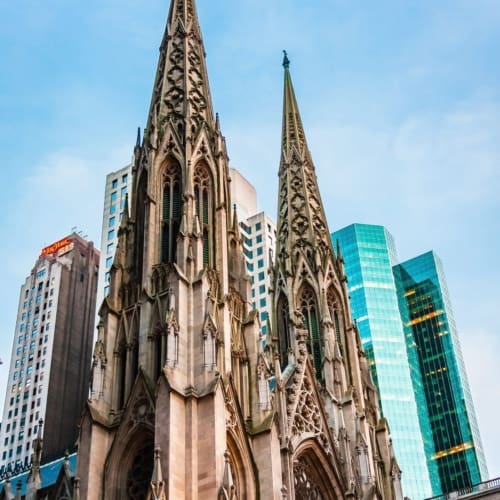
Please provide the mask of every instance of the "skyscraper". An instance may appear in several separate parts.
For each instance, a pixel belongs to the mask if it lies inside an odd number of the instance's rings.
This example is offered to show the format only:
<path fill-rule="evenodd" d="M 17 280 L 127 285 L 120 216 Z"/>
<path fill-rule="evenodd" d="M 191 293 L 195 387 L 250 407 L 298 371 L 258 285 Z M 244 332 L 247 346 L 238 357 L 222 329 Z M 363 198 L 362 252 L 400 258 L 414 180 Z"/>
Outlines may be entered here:
<path fill-rule="evenodd" d="M 101 305 L 103 300 L 109 293 L 110 270 L 112 265 L 118 239 L 118 231 L 132 175 L 132 163 L 116 171 L 109 173 L 106 177 L 103 212 L 101 240 L 101 257 L 96 304 L 98 309 Z"/>
<path fill-rule="evenodd" d="M 274 321 L 267 349 L 261 347 L 258 315 L 249 305 L 250 288 L 238 219 L 231 203 L 227 151 L 219 120 L 213 112 L 202 38 L 194 0 L 172 0 L 160 54 L 150 109 L 142 143 L 136 146 L 130 215 L 125 205 L 110 277 L 110 293 L 103 304 L 93 360 L 91 394 L 80 424 L 77 495 L 86 499 L 231 499 L 372 498 L 401 500 L 400 471 L 392 450 L 387 421 L 379 416 L 378 395 L 351 319 L 341 260 L 333 253 L 312 159 L 307 143 L 292 85 L 287 56 L 284 60 L 284 95 L 277 253 L 272 273 Z"/>
<path fill-rule="evenodd" d="M 487 477 L 487 470 L 459 341 L 442 265 L 438 257 L 431 251 L 395 266 L 394 271 L 400 299 L 400 307 L 406 330 L 409 349 L 414 352 L 418 362 L 426 404 L 421 406 L 418 410 L 427 412 L 431 435 L 427 438 L 431 445 L 426 449 L 428 461 L 436 463 L 443 494 L 479 483 Z"/>
<path fill-rule="evenodd" d="M 251 297 L 252 307 L 259 312 L 261 324 L 261 331 L 264 338 L 267 336 L 268 328 L 268 320 L 272 320 L 272 305 L 270 297 L 271 284 L 271 279 L 270 270 L 273 264 L 276 239 L 276 227 L 274 222 L 265 212 L 259 212 L 240 222 L 240 226 L 242 235 L 244 253 L 246 260 L 248 273 L 251 279 Z"/>
<path fill-rule="evenodd" d="M 39 425 L 43 420 L 44 456 L 45 462 L 62 455 L 65 450 L 73 448 L 78 434 L 77 428 L 81 412 L 88 393 L 88 385 L 93 339 L 93 329 L 99 257 L 99 253 L 90 242 L 74 233 L 44 248 L 21 288 L 3 415 L 1 441 L 1 470 L 30 465 L 34 441 L 39 431 Z"/>
<path fill-rule="evenodd" d="M 231 196 L 237 210 L 247 270 L 251 280 L 251 300 L 253 309 L 259 310 L 263 338 L 267 336 L 268 323 L 272 318 L 272 310 L 270 298 L 271 278 L 269 271 L 272 267 L 276 242 L 276 225 L 269 215 L 264 212 L 257 212 L 256 192 L 254 186 L 237 170 L 231 167 L 230 171 L 231 179 Z"/>
<path fill-rule="evenodd" d="M 431 487 L 431 479 L 436 476 L 432 467 L 428 471 L 411 374 L 412 367 L 406 349 L 405 334 L 399 311 L 396 285 L 391 267 L 397 263 L 396 248 L 391 234 L 382 226 L 362 224 L 353 224 L 331 234 L 334 243 L 339 242 L 344 262 L 353 317 L 356 321 L 364 349 L 368 357 L 373 378 L 378 386 L 382 413 L 390 422 L 392 439 L 399 463 L 403 471 L 402 481 L 404 494 L 415 500 L 427 497 L 439 490 Z"/>

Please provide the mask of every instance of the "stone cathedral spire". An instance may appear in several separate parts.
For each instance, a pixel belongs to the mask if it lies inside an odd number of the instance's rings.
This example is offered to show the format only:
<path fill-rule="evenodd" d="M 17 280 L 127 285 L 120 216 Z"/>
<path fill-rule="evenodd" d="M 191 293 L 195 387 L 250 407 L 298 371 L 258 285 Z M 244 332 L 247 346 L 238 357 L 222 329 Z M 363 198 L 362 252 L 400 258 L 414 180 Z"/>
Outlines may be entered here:
<path fill-rule="evenodd" d="M 279 183 L 276 261 L 274 271 L 274 326 L 272 334 L 280 362 L 276 369 L 281 390 L 277 394 L 282 414 L 280 431 L 283 447 L 293 450 L 285 469 L 291 472 L 291 478 L 284 485 L 293 498 L 402 498 L 397 477 L 389 477 L 387 473 L 394 463 L 387 427 L 380 419 L 376 389 L 371 381 L 358 333 L 351 317 L 341 258 L 334 255 L 311 154 L 309 150 L 290 74 L 290 62 L 285 52 L 283 64 L 284 74 L 283 124 Z M 307 452 L 299 452 L 306 442 L 311 449 Z M 321 477 L 328 478 L 328 486 L 321 482 Z M 324 457 L 324 464 L 319 464 L 320 457 Z"/>
<path fill-rule="evenodd" d="M 81 497 L 91 499 L 117 499 L 155 497 L 161 481 L 165 498 L 216 498 L 227 477 L 227 467 L 245 463 L 244 474 L 233 486 L 255 494 L 256 482 L 246 430 L 249 422 L 259 423 L 265 416 L 259 406 L 256 382 L 260 328 L 257 314 L 248 307 L 250 283 L 245 271 L 242 243 L 230 200 L 228 160 L 225 141 L 212 108 L 203 43 L 194 0 L 172 0 L 160 53 L 150 109 L 142 143 L 139 136 L 134 151 L 133 183 L 130 203 L 125 208 L 120 227 L 116 254 L 111 271 L 110 292 L 100 310 L 101 317 L 92 373 L 91 395 L 81 426 L 78 470 Z M 225 421 L 231 422 L 231 432 L 225 428 Z"/>
<path fill-rule="evenodd" d="M 275 296 L 277 300 L 276 306 L 278 310 L 283 310 L 283 314 L 278 315 L 279 321 L 285 322 L 288 314 L 292 324 L 303 325 L 305 310 L 301 310 L 298 298 L 292 292 L 299 288 L 301 283 L 308 283 L 314 290 L 317 309 L 306 314 L 306 319 L 315 332 L 308 341 L 317 374 L 320 379 L 324 378 L 322 364 L 333 355 L 335 348 L 335 329 L 334 324 L 338 324 L 336 332 L 338 343 L 342 345 L 339 311 L 333 306 L 336 304 L 347 310 L 348 306 L 343 295 L 342 277 L 339 273 L 337 260 L 334 254 L 318 186 L 314 165 L 307 143 L 289 70 L 290 62 L 285 52 L 284 59 L 284 88 L 282 144 L 279 179 Z M 293 332 L 280 323 L 279 330 L 290 332 L 279 334 L 282 363 L 286 367 L 288 354 L 296 343 Z M 325 335 L 321 334 L 320 329 L 325 327 Z"/>
<path fill-rule="evenodd" d="M 205 61 L 205 53 L 194 0 L 173 0 L 171 4 L 166 29 L 161 46 L 148 121 L 145 135 L 153 144 L 162 138 L 168 123 L 172 124 L 183 144 L 195 135 L 204 124 L 213 129 L 215 124 Z"/>
<path fill-rule="evenodd" d="M 279 319 L 272 332 L 277 341 L 263 348 L 258 313 L 250 307 L 250 290 L 238 220 L 230 199 L 228 158 L 220 124 L 212 109 L 203 44 L 194 0 L 172 0 L 162 44 L 146 129 L 134 148 L 133 186 L 120 225 L 116 255 L 111 269 L 110 293 L 101 306 L 89 398 L 81 421 L 76 482 L 79 496 L 88 500 L 199 499 L 284 499 L 394 498 L 388 473 L 383 476 L 373 458 L 376 435 L 386 434 L 375 425 L 377 415 L 376 400 L 355 330 L 350 319 L 340 263 L 334 256 L 286 60 L 283 147 L 280 175 L 279 237 L 274 295 Z"/>

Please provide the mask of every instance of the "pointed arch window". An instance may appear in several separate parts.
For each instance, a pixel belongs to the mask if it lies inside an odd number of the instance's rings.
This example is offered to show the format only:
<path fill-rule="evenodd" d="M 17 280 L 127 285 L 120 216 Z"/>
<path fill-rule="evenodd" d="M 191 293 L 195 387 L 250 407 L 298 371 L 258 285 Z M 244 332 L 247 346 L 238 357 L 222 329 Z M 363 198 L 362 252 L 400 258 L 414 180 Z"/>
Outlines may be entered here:
<path fill-rule="evenodd" d="M 143 268 L 144 246 L 145 242 L 144 239 L 146 212 L 146 199 L 148 180 L 146 172 L 143 171 L 138 183 L 137 198 L 136 209 L 137 233 L 137 239 L 135 243 L 136 249 L 136 265 L 139 282 L 142 282 Z"/>
<path fill-rule="evenodd" d="M 198 216 L 201 228 L 203 241 L 203 263 L 206 268 L 211 264 L 212 217 L 213 211 L 212 206 L 213 202 L 211 198 L 213 190 L 211 176 L 206 165 L 201 165 L 196 168 L 194 179 L 194 184 L 195 206 L 196 212 Z"/>
<path fill-rule="evenodd" d="M 140 500 L 146 498 L 152 475 L 154 466 L 154 444 L 150 438 L 148 438 L 141 448 L 137 450 L 135 455 L 128 469 L 126 477 L 126 490 L 127 498 L 131 500 Z"/>
<path fill-rule="evenodd" d="M 289 327 L 289 312 L 288 301 L 282 294 L 278 300 L 277 313 L 277 324 L 279 340 L 281 364 L 282 371 L 288 365 L 288 353 L 291 347 Z"/>
<path fill-rule="evenodd" d="M 342 337 L 343 339 L 343 333 L 341 329 L 341 322 L 339 317 L 338 306 L 339 301 L 337 300 L 336 295 L 332 287 L 329 288 L 327 295 L 327 301 L 331 319 L 332 319 L 335 333 L 335 338 L 339 346 L 341 353 L 343 349 Z"/>
<path fill-rule="evenodd" d="M 321 380 L 322 378 L 322 346 L 321 348 L 322 341 L 319 327 L 316 301 L 313 290 L 309 287 L 304 289 L 301 295 L 300 306 L 304 321 L 304 327 L 308 332 L 307 340 L 308 350 L 312 356 L 317 378 Z"/>
<path fill-rule="evenodd" d="M 155 326 L 154 335 L 154 380 L 157 380 L 161 372 L 162 368 L 164 364 L 163 354 L 164 350 L 164 340 L 165 330 L 163 326 L 159 323 Z"/>
<path fill-rule="evenodd" d="M 180 174 L 180 170 L 177 164 L 173 164 L 167 169 L 164 175 L 162 211 L 162 227 L 161 250 L 161 261 L 165 263 L 168 262 L 174 262 L 176 256 L 177 238 L 180 227 L 182 212 L 182 196 Z"/>
<path fill-rule="evenodd" d="M 293 470 L 295 498 L 314 500 L 329 500 L 335 498 L 340 498 L 340 489 L 338 484 L 332 483 L 329 479 L 329 475 L 322 465 L 320 459 L 309 449 L 306 453 L 294 460 Z"/>
<path fill-rule="evenodd" d="M 127 349 L 126 345 L 123 341 L 119 347 L 117 354 L 118 367 L 118 398 L 117 405 L 118 411 L 122 409 L 125 403 L 126 395 L 126 367 Z"/>
<path fill-rule="evenodd" d="M 216 333 L 213 329 L 209 328 L 205 328 L 203 332 L 203 366 L 206 371 L 211 371 L 215 369 L 217 364 L 217 337 Z"/>

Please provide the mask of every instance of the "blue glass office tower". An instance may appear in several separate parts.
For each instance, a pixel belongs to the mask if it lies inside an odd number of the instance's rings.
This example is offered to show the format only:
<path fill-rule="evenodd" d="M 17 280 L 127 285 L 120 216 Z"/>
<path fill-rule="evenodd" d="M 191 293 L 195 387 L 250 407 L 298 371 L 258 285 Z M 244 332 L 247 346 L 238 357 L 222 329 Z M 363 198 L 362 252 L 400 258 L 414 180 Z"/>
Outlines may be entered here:
<path fill-rule="evenodd" d="M 479 483 L 487 478 L 486 465 L 457 333 L 441 262 L 433 252 L 429 252 L 393 267 L 400 300 L 401 313 L 405 327 L 410 355 L 417 358 L 426 404 L 418 406 L 421 413 L 426 412 L 430 425 L 426 442 L 426 451 L 428 462 L 437 465 L 441 492 L 446 493 Z"/>
<path fill-rule="evenodd" d="M 332 234 L 334 245 L 339 242 L 343 256 L 353 317 L 356 321 L 364 348 L 369 360 L 374 380 L 378 386 L 382 413 L 388 419 L 397 460 L 403 472 L 402 479 L 404 494 L 415 500 L 420 500 L 438 492 L 433 487 L 437 478 L 432 466 L 428 469 L 417 410 L 417 404 L 411 377 L 419 377 L 416 362 L 411 363 L 408 358 L 404 331 L 398 305 L 397 292 L 392 267 L 396 262 L 396 251 L 392 236 L 384 227 L 360 224 L 353 224 Z"/>

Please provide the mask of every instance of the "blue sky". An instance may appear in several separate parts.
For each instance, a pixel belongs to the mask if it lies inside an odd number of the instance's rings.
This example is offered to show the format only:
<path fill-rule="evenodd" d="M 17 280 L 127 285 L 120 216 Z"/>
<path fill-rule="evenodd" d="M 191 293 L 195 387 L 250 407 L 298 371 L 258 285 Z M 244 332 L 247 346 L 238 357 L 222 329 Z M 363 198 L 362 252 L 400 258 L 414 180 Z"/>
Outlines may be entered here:
<path fill-rule="evenodd" d="M 282 49 L 288 49 L 293 79 L 331 230 L 357 221 L 385 225 L 395 236 L 401 260 L 434 248 L 444 263 L 491 476 L 500 477 L 500 435 L 495 417 L 500 408 L 500 362 L 499 290 L 500 216 L 500 4 L 495 0 L 441 0 L 356 2 L 344 0 L 238 0 L 198 0 L 214 105 L 220 116 L 232 163 L 257 186 L 261 208 L 275 215 L 282 104 Z M 4 265 L 0 295 L 0 356 L 9 361 L 19 289 L 42 247 L 67 234 L 75 225 L 99 243 L 105 174 L 126 164 L 131 156 L 137 126 L 145 124 L 159 46 L 168 9 L 168 0 L 90 0 L 86 2 L 25 0 L 21 3 L 0 2 L 0 139 L 2 184 L 0 238 L 0 260 Z M 3 394 L 8 365 L 0 366 L 0 386 Z"/>

